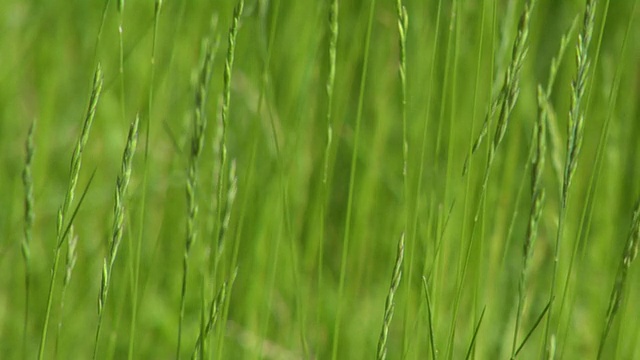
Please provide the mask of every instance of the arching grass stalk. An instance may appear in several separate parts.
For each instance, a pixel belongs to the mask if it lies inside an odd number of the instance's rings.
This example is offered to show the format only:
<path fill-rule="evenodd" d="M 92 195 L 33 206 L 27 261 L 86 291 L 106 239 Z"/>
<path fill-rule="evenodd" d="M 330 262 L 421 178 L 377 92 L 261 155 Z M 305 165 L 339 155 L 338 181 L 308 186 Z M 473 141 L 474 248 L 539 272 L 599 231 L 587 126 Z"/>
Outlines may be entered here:
<path fill-rule="evenodd" d="M 30 245 L 33 237 L 33 227 L 35 219 L 33 184 L 33 177 L 32 173 L 33 161 L 33 157 L 35 152 L 34 135 L 36 122 L 34 119 L 29 128 L 27 138 L 25 144 L 25 163 L 22 175 L 22 179 L 25 191 L 24 206 L 24 236 L 21 243 L 21 250 L 24 262 L 25 270 L 25 298 L 23 328 L 23 356 L 27 357 L 27 330 L 29 319 L 29 315 L 31 272 L 31 267 L 30 263 L 31 259 Z"/>
<path fill-rule="evenodd" d="M 191 143 L 188 162 L 186 188 L 187 212 L 187 221 L 185 247 L 183 254 L 183 271 L 180 302 L 178 333 L 176 355 L 176 359 L 180 359 L 185 302 L 186 302 L 187 280 L 189 265 L 189 258 L 191 249 L 197 238 L 198 197 L 197 193 L 198 177 L 198 165 L 200 156 L 204 145 L 206 122 L 206 103 L 214 58 L 213 45 L 209 39 L 205 39 L 205 53 L 195 94 L 194 113 L 192 127 Z"/>
<path fill-rule="evenodd" d="M 54 253 L 54 261 L 52 267 L 45 317 L 43 327 L 39 349 L 39 360 L 43 359 L 45 350 L 48 327 L 51 314 L 51 308 L 53 295 L 55 287 L 55 281 L 59 265 L 60 252 L 68 234 L 64 227 L 67 222 L 71 220 L 69 212 L 73 201 L 82 163 L 82 157 L 89 135 L 95 115 L 103 84 L 103 76 L 100 64 L 98 64 L 94 74 L 93 81 L 92 90 L 81 134 L 77 142 L 71 159 L 69 183 L 62 206 L 59 209 L 57 215 L 56 238 Z"/>
<path fill-rule="evenodd" d="M 93 359 L 97 359 L 97 354 L 105 307 L 111 282 L 113 267 L 123 235 L 125 214 L 125 204 L 129 182 L 131 177 L 133 158 L 137 147 L 139 118 L 137 116 L 130 126 L 127 141 L 123 155 L 121 169 L 117 179 L 115 194 L 114 217 L 112 236 L 108 244 L 108 253 L 103 262 L 101 284 L 98 299 L 98 319 L 94 347 Z"/>
<path fill-rule="evenodd" d="M 549 299 L 551 303 L 546 325 L 544 349 L 549 353 L 549 345 L 551 334 L 551 324 L 553 316 L 553 305 L 551 301 L 555 296 L 555 289 L 560 248 L 564 227 L 570 185 L 577 167 L 577 162 L 583 141 L 584 115 L 582 111 L 582 101 L 588 78 L 589 66 L 588 49 L 591 41 L 595 18 L 596 0 L 587 0 L 583 21 L 583 25 L 576 47 L 576 55 L 577 73 L 571 85 L 571 93 L 567 143 L 559 212 L 558 217 L 558 227 L 556 236 L 551 284 Z"/>

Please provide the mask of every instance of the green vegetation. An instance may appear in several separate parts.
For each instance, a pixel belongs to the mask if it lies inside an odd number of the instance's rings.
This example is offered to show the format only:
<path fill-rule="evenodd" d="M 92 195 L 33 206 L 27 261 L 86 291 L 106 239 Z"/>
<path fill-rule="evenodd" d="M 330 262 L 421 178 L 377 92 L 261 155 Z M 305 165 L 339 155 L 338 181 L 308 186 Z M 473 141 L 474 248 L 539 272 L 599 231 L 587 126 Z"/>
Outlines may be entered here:
<path fill-rule="evenodd" d="M 427 0 L 294 1 L 266 0 L 39 3 L 35 1 L 4 0 L 0 4 L 0 250 L 0 352 L 2 359 L 153 359 L 182 358 L 231 359 L 640 359 L 640 322 L 637 256 L 640 230 L 640 0 Z"/>

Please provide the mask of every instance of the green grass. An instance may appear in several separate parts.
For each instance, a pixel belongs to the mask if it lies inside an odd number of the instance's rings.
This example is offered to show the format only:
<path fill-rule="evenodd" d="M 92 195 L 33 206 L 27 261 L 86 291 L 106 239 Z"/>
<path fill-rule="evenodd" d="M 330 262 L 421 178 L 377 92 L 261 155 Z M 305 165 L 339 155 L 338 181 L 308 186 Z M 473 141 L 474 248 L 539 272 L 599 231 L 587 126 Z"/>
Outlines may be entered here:
<path fill-rule="evenodd" d="M 407 359 L 640 359 L 640 318 L 637 257 L 640 210 L 640 8 L 637 0 L 499 0 L 225 1 L 75 2 L 56 4 L 9 0 L 0 3 L 0 187 L 0 353 L 3 359 L 65 358 L 350 359 L 370 358 Z"/>

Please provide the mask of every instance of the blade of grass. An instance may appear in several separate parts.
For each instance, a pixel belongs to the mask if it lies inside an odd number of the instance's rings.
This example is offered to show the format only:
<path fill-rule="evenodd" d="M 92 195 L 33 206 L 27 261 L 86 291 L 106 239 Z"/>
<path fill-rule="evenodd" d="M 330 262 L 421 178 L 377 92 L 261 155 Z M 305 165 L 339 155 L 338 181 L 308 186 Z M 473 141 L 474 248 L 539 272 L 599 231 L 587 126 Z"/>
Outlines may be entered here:
<path fill-rule="evenodd" d="M 355 185 L 355 179 L 357 167 L 357 157 L 360 139 L 360 132 L 362 117 L 367 76 L 373 23 L 376 5 L 376 0 L 371 0 L 370 5 L 364 49 L 362 69 L 355 128 L 354 141 L 350 169 L 350 175 L 346 214 L 345 219 L 345 226 L 343 238 L 338 293 L 338 297 L 337 312 L 334 327 L 332 345 L 332 360 L 336 360 L 338 350 L 342 317 L 342 312 L 344 305 L 344 292 L 348 255 L 348 251 L 351 234 L 351 220 L 353 209 L 353 200 Z"/>
<path fill-rule="evenodd" d="M 472 354 L 472 349 L 474 348 L 478 333 L 483 320 L 486 309 L 486 305 L 482 311 L 480 315 L 479 319 L 474 331 L 468 350 L 466 354 L 465 359 L 466 360 L 470 359 Z"/>
<path fill-rule="evenodd" d="M 139 221 L 140 226 L 135 243 L 135 249 L 133 252 L 132 281 L 132 295 L 131 304 L 132 310 L 130 326 L 130 330 L 128 354 L 128 360 L 132 360 L 134 356 L 134 348 L 136 336 L 139 296 L 138 298 L 139 289 L 140 269 L 142 244 L 145 233 L 145 221 L 147 216 L 146 209 L 146 202 L 148 194 L 148 186 L 149 148 L 151 133 L 151 123 L 153 104 L 153 95 L 155 82 L 156 60 L 156 53 L 159 22 L 163 1 L 161 0 L 155 0 L 154 5 L 154 13 L 152 43 L 150 59 L 150 80 L 148 98 L 148 105 L 146 122 L 144 154 L 142 170 L 142 188 L 141 193 Z"/>
<path fill-rule="evenodd" d="M 428 288 L 427 279 L 424 275 L 422 278 L 423 286 L 425 293 L 426 303 L 427 301 L 429 335 L 429 340 L 431 351 L 431 359 L 436 360 L 437 358 L 437 352 L 435 344 L 435 336 L 433 323 L 431 302 Z"/>
<path fill-rule="evenodd" d="M 534 324 L 515 351 L 511 359 L 515 359 L 520 352 L 526 344 L 529 339 L 532 335 L 535 330 L 541 322 L 545 315 L 548 311 L 550 308 L 551 302 L 548 302 L 547 304 L 541 313 L 538 317 Z"/>

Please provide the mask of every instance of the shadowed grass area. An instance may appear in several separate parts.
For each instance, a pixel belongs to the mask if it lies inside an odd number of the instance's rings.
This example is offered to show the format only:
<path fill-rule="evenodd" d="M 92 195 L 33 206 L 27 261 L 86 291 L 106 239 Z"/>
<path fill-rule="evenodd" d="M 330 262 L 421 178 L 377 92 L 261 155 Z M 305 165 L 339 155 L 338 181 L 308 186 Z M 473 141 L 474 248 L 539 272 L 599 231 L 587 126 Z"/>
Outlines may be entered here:
<path fill-rule="evenodd" d="M 476 1 L 408 0 L 306 1 L 262 0 L 45 3 L 7 0 L 0 3 L 0 269 L 0 352 L 3 358 L 94 358 L 337 359 L 381 358 L 438 359 L 640 358 L 637 263 L 640 180 L 640 9 L 637 0 L 488 0 Z"/>

